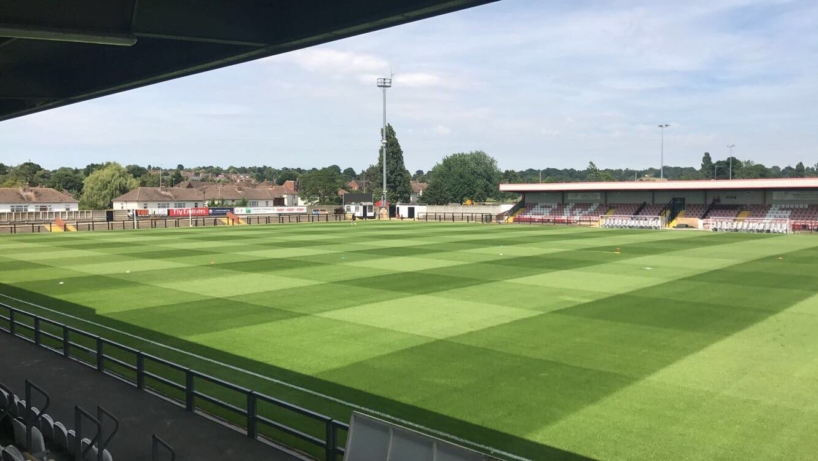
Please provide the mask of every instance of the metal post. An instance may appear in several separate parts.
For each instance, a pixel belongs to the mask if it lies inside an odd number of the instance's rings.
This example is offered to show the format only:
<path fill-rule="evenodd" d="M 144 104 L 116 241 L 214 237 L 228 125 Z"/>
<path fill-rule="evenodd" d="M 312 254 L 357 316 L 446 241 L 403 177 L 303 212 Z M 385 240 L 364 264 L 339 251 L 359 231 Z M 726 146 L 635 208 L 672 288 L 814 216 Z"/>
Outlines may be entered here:
<path fill-rule="evenodd" d="M 96 365 L 98 372 L 104 372 L 104 343 L 102 338 L 98 336 L 96 339 Z"/>
<path fill-rule="evenodd" d="M 335 461 L 335 454 L 337 441 L 336 440 L 336 432 L 334 422 L 333 420 L 328 420 L 326 423 L 326 434 L 325 439 L 326 445 L 325 450 L 325 457 L 326 461 Z"/>
<path fill-rule="evenodd" d="M 144 356 L 142 352 L 137 352 L 136 361 L 136 380 L 138 389 L 144 389 L 145 373 Z"/>
<path fill-rule="evenodd" d="M 194 375 L 192 370 L 188 369 L 186 372 L 186 410 L 189 412 L 195 412 L 195 396 Z"/>
<path fill-rule="evenodd" d="M 730 149 L 729 168 L 729 179 L 732 180 L 732 168 L 733 150 L 734 144 L 733 144 L 726 146 Z"/>
<path fill-rule="evenodd" d="M 63 326 L 63 353 L 66 358 L 70 357 L 70 342 L 69 331 L 70 331 L 67 326 Z"/>
<path fill-rule="evenodd" d="M 255 392 L 252 391 L 247 394 L 247 436 L 253 439 L 258 439 L 257 406 L 257 398 Z"/>
<path fill-rule="evenodd" d="M 383 186 L 381 204 L 381 208 L 386 207 L 387 185 L 387 166 L 386 155 L 387 140 L 386 104 L 386 97 L 387 89 L 392 86 L 392 78 L 377 78 L 377 86 L 383 90 L 383 115 L 382 146 L 383 178 Z"/>
<path fill-rule="evenodd" d="M 663 172 L 664 166 L 663 144 L 663 138 L 664 130 L 665 128 L 671 126 L 668 124 L 660 124 L 659 126 L 661 130 L 661 147 L 660 168 L 660 178 L 664 178 Z"/>

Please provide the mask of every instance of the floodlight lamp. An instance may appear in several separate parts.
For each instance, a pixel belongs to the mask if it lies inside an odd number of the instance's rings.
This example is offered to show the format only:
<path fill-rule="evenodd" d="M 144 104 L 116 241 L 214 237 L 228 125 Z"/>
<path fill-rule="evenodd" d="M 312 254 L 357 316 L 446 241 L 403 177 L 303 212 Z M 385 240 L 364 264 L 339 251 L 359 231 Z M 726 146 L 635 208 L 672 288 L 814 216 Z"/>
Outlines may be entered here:
<path fill-rule="evenodd" d="M 381 88 L 390 88 L 392 85 L 392 79 L 390 78 L 378 78 L 377 81 L 377 86 Z"/>

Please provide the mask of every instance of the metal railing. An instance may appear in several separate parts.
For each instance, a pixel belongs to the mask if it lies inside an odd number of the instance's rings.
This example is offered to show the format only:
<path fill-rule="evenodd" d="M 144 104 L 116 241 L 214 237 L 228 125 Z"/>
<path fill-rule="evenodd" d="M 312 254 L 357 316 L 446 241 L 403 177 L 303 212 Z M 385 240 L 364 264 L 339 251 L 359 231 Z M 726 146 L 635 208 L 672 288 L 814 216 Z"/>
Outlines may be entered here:
<path fill-rule="evenodd" d="M 494 215 L 489 213 L 473 213 L 451 212 L 431 212 L 427 213 L 419 213 L 418 220 L 437 222 L 459 222 L 492 223 L 494 220 Z"/>
<path fill-rule="evenodd" d="M 261 437 L 272 438 L 260 435 L 260 426 L 282 433 L 299 440 L 312 447 L 314 453 L 322 452 L 324 461 L 335 461 L 346 452 L 339 444 L 339 431 L 348 431 L 348 424 L 296 405 L 252 390 L 84 331 L 8 305 L 0 303 L 0 312 L 8 313 L 0 316 L 0 322 L 5 322 L 5 326 L 0 325 L 0 330 L 69 358 L 142 389 L 158 394 L 182 406 L 189 412 L 212 413 L 199 402 L 204 402 L 235 416 L 228 421 L 241 427 L 249 438 L 257 440 Z M 321 436 L 311 434 L 309 428 L 292 426 L 282 422 L 284 414 L 280 411 L 260 411 L 260 403 L 264 403 L 266 407 L 284 410 L 322 425 Z M 232 404 L 199 389 L 199 384 L 226 392 L 238 393 L 245 403 L 242 407 Z M 164 367 L 173 370 L 185 378 L 183 384 L 151 370 Z"/>
<path fill-rule="evenodd" d="M 571 225 L 588 226 L 599 223 L 600 219 L 598 216 L 561 216 L 539 215 L 519 215 L 514 217 L 514 223 L 521 224 L 538 224 L 543 225 L 547 224 L 554 225 Z"/>
<path fill-rule="evenodd" d="M 0 234 L 9 234 L 78 231 L 102 231 L 144 229 L 228 226 L 232 225 L 229 218 L 222 216 L 220 217 L 201 217 L 159 218 L 155 217 L 113 221 L 72 221 L 59 225 L 53 222 L 29 223 L 16 223 L 0 224 Z M 338 222 L 345 220 L 343 215 L 321 214 L 288 214 L 284 215 L 247 216 L 243 215 L 239 217 L 243 223 L 249 225 L 272 224 Z"/>

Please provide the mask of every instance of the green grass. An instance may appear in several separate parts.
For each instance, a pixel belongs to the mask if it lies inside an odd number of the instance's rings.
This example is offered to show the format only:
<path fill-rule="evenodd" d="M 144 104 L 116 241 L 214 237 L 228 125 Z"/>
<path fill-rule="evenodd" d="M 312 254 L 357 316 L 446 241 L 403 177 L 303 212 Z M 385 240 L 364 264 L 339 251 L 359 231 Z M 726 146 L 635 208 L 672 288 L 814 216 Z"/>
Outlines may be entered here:
<path fill-rule="evenodd" d="M 810 235 L 778 236 L 685 232 L 625 231 L 559 227 L 364 222 L 354 227 L 344 224 L 269 226 L 8 236 L 0 239 L 0 292 L 97 322 L 529 458 L 676 459 L 809 459 L 818 449 L 813 433 L 818 429 L 818 239 Z M 62 317 L 64 321 L 264 392 L 346 420 L 348 407 Z"/>

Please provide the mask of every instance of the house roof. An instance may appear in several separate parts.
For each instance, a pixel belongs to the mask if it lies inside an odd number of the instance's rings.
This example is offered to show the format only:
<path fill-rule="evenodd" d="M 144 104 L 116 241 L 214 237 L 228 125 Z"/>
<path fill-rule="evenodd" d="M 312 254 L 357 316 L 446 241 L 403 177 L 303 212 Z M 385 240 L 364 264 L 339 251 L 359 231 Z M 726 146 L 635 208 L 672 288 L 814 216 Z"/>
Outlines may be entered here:
<path fill-rule="evenodd" d="M 191 201 L 228 200 L 269 200 L 283 197 L 286 192 L 284 186 L 265 187 L 259 188 L 245 187 L 229 184 L 214 184 L 201 188 L 178 188 L 140 187 L 112 200 L 116 202 L 158 202 Z"/>
<path fill-rule="evenodd" d="M 356 181 L 358 180 L 352 180 L 347 183 L 347 187 L 348 187 L 353 190 L 356 190 L 362 188 L 361 184 Z"/>
<path fill-rule="evenodd" d="M 818 189 L 818 178 L 792 178 L 788 179 L 752 179 L 718 180 L 666 181 L 662 182 L 646 181 L 620 182 L 594 182 L 560 183 L 510 184 L 500 184 L 499 191 L 520 193 L 529 192 L 561 192 L 584 191 L 649 191 L 672 190 L 737 190 L 760 189 Z"/>
<path fill-rule="evenodd" d="M 410 181 L 410 184 L 412 188 L 413 193 L 418 193 L 424 191 L 427 187 L 428 189 L 428 183 L 417 182 L 415 181 Z"/>
<path fill-rule="evenodd" d="M 112 200 L 115 202 L 153 202 L 176 201 L 192 201 L 203 200 L 203 193 L 198 190 L 190 188 L 138 187 Z"/>
<path fill-rule="evenodd" d="M 283 186 L 286 194 L 291 195 L 297 194 L 296 188 L 294 180 L 289 180 L 284 182 Z"/>
<path fill-rule="evenodd" d="M 40 187 L 35 188 L 22 187 L 24 188 L 0 188 L 0 203 L 17 204 L 46 203 L 77 203 L 79 202 L 70 195 L 51 188 Z"/>

